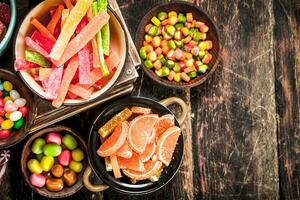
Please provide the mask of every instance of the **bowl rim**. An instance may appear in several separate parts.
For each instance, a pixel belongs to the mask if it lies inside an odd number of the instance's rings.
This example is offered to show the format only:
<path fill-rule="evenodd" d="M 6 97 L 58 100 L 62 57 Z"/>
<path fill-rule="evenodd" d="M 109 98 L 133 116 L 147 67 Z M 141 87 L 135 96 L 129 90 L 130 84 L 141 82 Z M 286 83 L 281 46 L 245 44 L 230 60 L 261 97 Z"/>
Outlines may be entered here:
<path fill-rule="evenodd" d="M 3 39 L 0 43 L 0 57 L 4 54 L 10 42 L 12 37 L 13 37 L 16 23 L 17 19 L 17 11 L 16 4 L 15 0 L 11 0 L 9 1 L 10 9 L 11 16 L 8 28 Z"/>
<path fill-rule="evenodd" d="M 28 123 L 28 130 L 25 129 L 21 136 L 18 140 L 13 141 L 12 143 L 6 144 L 0 146 L 0 150 L 3 149 L 9 148 L 16 145 L 25 139 L 29 133 L 30 129 L 34 123 L 37 115 L 37 108 L 35 99 L 31 91 L 29 91 L 29 95 L 32 95 L 31 103 L 33 106 L 32 114 L 33 120 L 28 121 L 27 119 L 26 123 Z M 0 67 L 0 71 L 9 74 L 11 76 L 15 77 L 18 82 L 22 83 L 18 77 L 17 75 L 12 72 L 5 69 L 1 69 Z"/>
<path fill-rule="evenodd" d="M 115 107 L 122 104 L 130 104 L 134 105 L 139 103 L 144 104 L 145 101 L 150 104 L 152 104 L 152 107 L 157 106 L 164 109 L 168 113 L 174 116 L 176 126 L 181 127 L 175 115 L 170 109 L 156 101 L 152 99 L 146 97 L 136 96 L 128 96 L 130 97 L 121 98 L 114 102 L 110 104 L 98 113 L 95 118 L 90 128 L 87 143 L 88 148 L 87 151 L 90 165 L 94 172 L 96 176 L 106 184 L 110 186 L 113 190 L 122 194 L 131 195 L 144 195 L 152 193 L 159 190 L 168 184 L 175 177 L 183 163 L 184 149 L 184 141 L 183 134 L 181 129 L 180 141 L 177 142 L 182 144 L 179 151 L 182 152 L 181 156 L 177 164 L 176 168 L 172 171 L 173 175 L 170 175 L 169 179 L 163 182 L 161 178 L 156 182 L 161 182 L 160 185 L 155 186 L 146 190 L 130 191 L 120 188 L 116 187 L 112 184 L 110 180 L 104 179 L 102 178 L 107 176 L 103 174 L 110 174 L 106 170 L 101 168 L 100 171 L 94 170 L 96 169 L 95 165 L 95 159 L 99 159 L 99 157 L 93 157 L 92 151 L 95 151 L 91 147 L 90 143 L 93 142 L 94 130 L 97 125 L 96 123 L 98 122 L 101 116 L 102 116 L 110 110 Z"/>
<path fill-rule="evenodd" d="M 54 194 L 57 192 L 47 191 L 50 195 L 45 195 L 43 191 L 42 193 L 39 188 L 34 187 L 30 182 L 29 180 L 29 176 L 27 174 L 28 171 L 27 166 L 27 159 L 25 162 L 23 159 L 25 152 L 27 149 L 27 147 L 30 151 L 30 147 L 32 143 L 35 139 L 39 137 L 43 137 L 47 134 L 51 132 L 65 132 L 65 134 L 70 134 L 75 137 L 82 148 L 86 156 L 84 159 L 85 159 L 85 165 L 80 174 L 82 177 L 85 170 L 89 163 L 88 160 L 87 146 L 85 141 L 82 137 L 81 134 L 73 129 L 66 126 L 58 125 L 53 125 L 48 127 L 47 127 L 38 131 L 34 134 L 32 134 L 28 140 L 25 143 L 22 149 L 21 156 L 20 165 L 21 163 L 21 170 L 24 178 L 32 190 L 41 195 L 48 198 L 64 198 L 72 195 L 79 191 L 79 190 L 83 188 L 83 184 L 82 179 L 78 180 L 77 179 L 78 186 L 74 189 L 72 189 L 70 193 L 65 193 L 59 196 L 60 195 Z M 61 129 L 58 131 L 53 131 L 54 128 Z M 67 188 L 73 188 L 76 184 L 74 185 Z M 22 164 L 25 163 L 25 165 Z M 60 192 L 64 190 L 59 191 Z"/>
<path fill-rule="evenodd" d="M 122 75 L 124 72 L 128 58 L 128 51 L 129 47 L 127 34 L 126 34 L 124 26 L 120 18 L 114 10 L 108 5 L 108 9 L 114 16 L 120 25 L 122 29 L 124 34 L 125 46 L 126 47 L 125 52 L 125 58 L 123 66 L 120 67 L 122 68 L 118 76 L 109 88 L 106 89 L 103 93 L 96 97 L 95 98 L 82 101 L 83 102 L 67 103 L 63 102 L 62 106 L 78 106 L 88 104 L 96 101 L 99 99 L 112 91 L 116 83 L 121 79 Z M 34 8 L 38 6 L 44 2 L 42 1 L 33 7 L 22 19 L 17 28 L 17 29 L 14 40 L 13 47 L 13 56 L 15 61 L 16 59 L 15 49 L 16 47 L 16 42 L 18 35 L 20 29 L 22 25 L 24 20 Z M 20 71 L 17 71 L 18 76 L 19 76 L 25 85 L 35 94 L 42 99 L 48 101 L 53 101 L 47 99 L 42 95 L 32 88 L 29 83 L 25 80 Z"/>
<path fill-rule="evenodd" d="M 210 71 L 201 79 L 191 84 L 184 82 L 184 85 L 178 85 L 174 84 L 170 81 L 167 80 L 163 81 L 160 77 L 156 76 L 154 76 L 144 64 L 144 62 L 141 63 L 142 68 L 143 70 L 147 75 L 149 77 L 157 83 L 164 86 L 175 89 L 182 89 L 180 90 L 189 89 L 198 86 L 202 84 L 208 80 L 215 72 L 217 70 L 220 59 L 220 53 L 221 47 L 220 36 L 218 27 L 212 17 L 206 12 L 197 5 L 193 3 L 181 1 L 169 1 L 171 2 L 161 3 L 156 5 L 149 10 L 147 12 L 143 17 L 140 22 L 137 28 L 137 30 L 135 36 L 135 44 L 138 49 L 138 42 L 137 40 L 140 33 L 141 28 L 142 24 L 146 19 L 148 17 L 149 13 L 155 10 L 160 7 L 166 6 L 174 4 L 179 4 L 193 7 L 198 10 L 202 12 L 210 20 L 214 27 L 216 31 L 216 35 L 219 41 L 218 43 L 219 47 L 219 50 L 216 57 L 216 61 L 214 65 L 212 66 Z"/>

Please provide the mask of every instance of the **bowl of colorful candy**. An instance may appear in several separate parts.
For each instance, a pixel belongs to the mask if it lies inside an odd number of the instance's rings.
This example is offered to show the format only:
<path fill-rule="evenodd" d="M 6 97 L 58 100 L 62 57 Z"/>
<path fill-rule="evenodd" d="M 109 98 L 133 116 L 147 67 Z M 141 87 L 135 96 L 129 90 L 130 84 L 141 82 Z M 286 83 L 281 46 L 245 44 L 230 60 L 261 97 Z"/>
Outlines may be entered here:
<path fill-rule="evenodd" d="M 0 4 L 0 55 L 1 57 L 7 48 L 14 32 L 15 24 L 16 26 L 17 15 L 17 11 L 16 4 L 15 0 L 4 1 L 1 1 Z"/>
<path fill-rule="evenodd" d="M 34 102 L 33 96 L 31 92 L 26 90 L 21 81 L 11 72 L 1 69 L 0 70 L 0 149 L 4 149 L 16 144 L 25 138 L 33 122 L 36 115 L 36 108 Z"/>
<path fill-rule="evenodd" d="M 186 2 L 173 2 L 156 6 L 149 11 L 143 18 L 139 25 L 135 38 L 137 47 L 141 58 L 143 62 L 142 66 L 146 74 L 159 83 L 166 86 L 181 89 L 194 87 L 204 82 L 216 70 L 218 61 L 219 49 L 219 40 L 217 28 L 210 17 L 196 5 Z"/>
<path fill-rule="evenodd" d="M 125 64 L 127 51 L 127 39 L 123 27 L 118 18 L 109 8 L 107 4 L 107 0 L 79 0 L 74 3 L 70 0 L 55 0 L 51 1 L 44 1 L 39 4 L 28 13 L 20 27 L 16 40 L 15 47 L 15 70 L 19 72 L 22 79 L 33 92 L 44 99 L 51 100 L 54 107 L 58 107 L 63 104 L 68 105 L 77 105 L 92 101 L 110 90 L 121 75 Z"/>
<path fill-rule="evenodd" d="M 85 143 L 78 133 L 68 127 L 60 126 L 52 126 L 35 133 L 26 143 L 23 149 L 21 163 L 22 171 L 26 180 L 32 189 L 42 195 L 51 198 L 63 198 L 72 195 L 82 188 L 82 180 L 83 172 L 87 166 L 86 149 Z"/>

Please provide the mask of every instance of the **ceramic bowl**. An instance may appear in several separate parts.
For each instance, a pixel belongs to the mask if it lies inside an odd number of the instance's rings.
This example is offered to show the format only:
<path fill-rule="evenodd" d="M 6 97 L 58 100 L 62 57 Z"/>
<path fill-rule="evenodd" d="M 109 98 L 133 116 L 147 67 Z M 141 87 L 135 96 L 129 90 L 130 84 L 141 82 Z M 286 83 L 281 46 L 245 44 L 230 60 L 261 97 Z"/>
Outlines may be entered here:
<path fill-rule="evenodd" d="M 75 99 L 70 99 L 66 98 L 64 102 L 65 105 L 78 105 L 89 102 L 95 100 L 103 94 L 108 92 L 114 85 L 120 77 L 124 69 L 127 55 L 127 40 L 125 32 L 122 24 L 117 16 L 113 11 L 109 9 L 108 11 L 110 18 L 109 22 L 111 34 L 111 49 L 117 53 L 120 59 L 119 66 L 110 80 L 103 88 L 92 93 L 91 97 L 87 100 Z M 42 22 L 50 19 L 48 15 L 46 17 L 44 13 L 49 13 L 50 8 L 59 4 L 63 2 L 62 0 L 52 0 L 50 1 L 44 1 L 32 9 L 27 15 L 23 21 L 19 29 L 15 43 L 15 59 L 19 58 L 23 58 L 26 46 L 24 40 L 25 36 L 29 36 L 34 32 L 34 27 L 30 23 L 30 18 L 35 17 Z M 26 71 L 19 72 L 21 77 L 28 87 L 36 94 L 42 98 L 45 98 L 45 93 L 41 85 L 38 84 L 30 74 Z"/>

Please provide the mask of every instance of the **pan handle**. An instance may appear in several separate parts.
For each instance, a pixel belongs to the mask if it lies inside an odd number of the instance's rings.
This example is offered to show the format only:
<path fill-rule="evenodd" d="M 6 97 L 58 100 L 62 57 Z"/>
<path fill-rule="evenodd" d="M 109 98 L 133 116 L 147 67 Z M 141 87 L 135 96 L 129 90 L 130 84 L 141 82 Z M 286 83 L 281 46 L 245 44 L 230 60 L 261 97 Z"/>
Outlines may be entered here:
<path fill-rule="evenodd" d="M 89 191 L 94 192 L 101 192 L 109 188 L 110 187 L 104 184 L 96 185 L 95 185 L 91 183 L 89 179 L 92 172 L 92 170 L 90 166 L 88 165 L 85 171 L 84 170 L 83 179 L 83 183 L 84 185 Z"/>
<path fill-rule="evenodd" d="M 184 122 L 185 118 L 186 118 L 188 109 L 186 103 L 181 99 L 177 97 L 170 97 L 160 101 L 159 103 L 167 107 L 168 106 L 174 104 L 179 104 L 182 109 L 180 116 L 178 117 L 178 121 L 180 125 Z"/>

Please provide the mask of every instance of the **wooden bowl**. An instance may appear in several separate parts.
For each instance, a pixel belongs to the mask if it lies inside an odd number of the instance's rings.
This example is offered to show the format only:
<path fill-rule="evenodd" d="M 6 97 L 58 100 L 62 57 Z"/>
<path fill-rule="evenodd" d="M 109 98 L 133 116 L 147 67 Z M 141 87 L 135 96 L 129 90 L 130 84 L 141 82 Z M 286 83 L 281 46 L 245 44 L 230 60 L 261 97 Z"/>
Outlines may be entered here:
<path fill-rule="evenodd" d="M 27 102 L 26 105 L 28 109 L 28 113 L 26 117 L 24 119 L 24 123 L 22 127 L 17 131 L 13 131 L 9 137 L 5 139 L 0 139 L 0 149 L 5 149 L 17 144 L 18 143 L 26 137 L 28 132 L 30 128 L 33 123 L 37 113 L 37 108 L 36 108 L 34 99 L 33 94 L 29 91 L 28 90 L 18 78 L 16 75 L 9 71 L 2 69 L 0 69 L 0 78 L 2 81 L 6 80 L 11 82 L 13 85 L 14 89 L 15 89 L 19 92 L 21 97 L 26 99 Z"/>
<path fill-rule="evenodd" d="M 106 93 L 110 91 L 117 81 L 121 76 L 125 67 L 127 56 L 127 38 L 122 24 L 117 16 L 113 11 L 109 9 L 108 12 L 110 16 L 109 22 L 111 34 L 111 44 L 110 48 L 118 54 L 120 61 L 119 66 L 110 80 L 104 87 L 99 90 L 94 91 L 91 96 L 89 100 L 77 99 L 69 99 L 67 96 L 64 102 L 65 105 L 80 105 L 89 102 L 94 101 L 101 96 Z M 15 59 L 24 58 L 25 47 L 26 47 L 24 39 L 26 36 L 30 36 L 33 33 L 34 29 L 30 22 L 31 18 L 35 17 L 43 23 L 51 17 L 47 14 L 52 7 L 57 5 L 63 2 L 63 0 L 49 0 L 47 1 L 43 1 L 31 10 L 24 19 L 18 31 L 15 43 L 14 51 L 15 55 Z M 21 78 L 30 89 L 36 94 L 40 97 L 45 99 L 45 93 L 41 85 L 38 84 L 30 74 L 26 71 L 20 71 L 19 74 Z"/>
<path fill-rule="evenodd" d="M 201 84 L 207 80 L 215 71 L 217 67 L 219 56 L 219 48 L 220 50 L 218 31 L 214 23 L 211 18 L 204 11 L 194 4 L 186 2 L 171 2 L 167 3 L 161 4 L 152 8 L 142 19 L 138 27 L 135 38 L 135 42 L 138 50 L 143 46 L 143 44 L 145 33 L 145 27 L 150 21 L 153 16 L 157 16 L 159 12 L 164 11 L 168 12 L 173 11 L 184 13 L 190 12 L 193 13 L 194 19 L 199 20 L 205 23 L 209 28 L 207 35 L 207 39 L 212 41 L 213 45 L 213 49 L 209 51 L 213 56 L 213 57 L 209 64 L 208 63 L 209 69 L 205 74 L 201 74 L 196 77 L 198 78 L 193 79 L 189 82 L 185 82 L 181 81 L 181 82 L 170 81 L 166 79 L 157 76 L 155 72 L 151 69 L 149 69 L 142 63 L 142 67 L 146 74 L 152 79 L 162 85 L 178 89 L 185 89 L 197 86 Z"/>
<path fill-rule="evenodd" d="M 87 149 L 86 145 L 84 141 L 77 132 L 67 127 L 61 126 L 51 126 L 35 133 L 34 135 L 30 137 L 23 148 L 21 159 L 21 167 L 25 180 L 34 191 L 43 196 L 50 198 L 64 198 L 73 194 L 80 190 L 83 186 L 82 181 L 83 172 L 84 172 L 88 164 Z M 31 175 L 30 171 L 27 168 L 27 162 L 32 154 L 31 149 L 31 145 L 34 140 L 39 137 L 46 137 L 44 136 L 50 132 L 56 132 L 64 134 L 68 133 L 69 134 L 70 134 L 76 138 L 78 142 L 78 147 L 84 152 L 85 156 L 83 163 L 83 169 L 81 173 L 77 175 L 77 181 L 74 185 L 70 187 L 66 186 L 61 191 L 57 192 L 52 192 L 46 189 L 46 187 L 38 188 L 32 185 L 29 180 L 29 176 Z"/>

